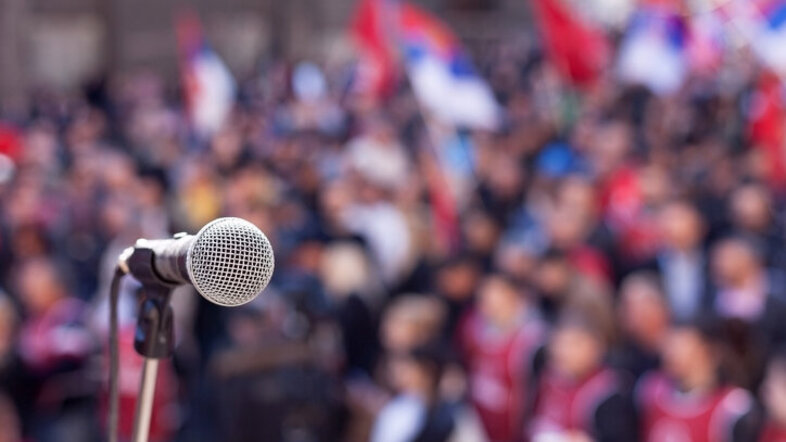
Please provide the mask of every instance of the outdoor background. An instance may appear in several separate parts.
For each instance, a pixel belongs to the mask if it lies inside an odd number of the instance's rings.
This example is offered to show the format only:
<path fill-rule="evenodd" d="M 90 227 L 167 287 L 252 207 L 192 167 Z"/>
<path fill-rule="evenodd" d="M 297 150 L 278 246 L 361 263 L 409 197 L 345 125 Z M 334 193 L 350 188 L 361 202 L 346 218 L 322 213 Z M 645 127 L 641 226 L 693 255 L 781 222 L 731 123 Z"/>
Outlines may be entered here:
<path fill-rule="evenodd" d="M 0 0 L 0 441 L 106 441 L 108 288 L 118 254 L 138 238 L 166 238 L 179 231 L 194 233 L 217 216 L 241 216 L 265 231 L 275 250 L 276 270 L 270 285 L 253 303 L 232 309 L 211 305 L 186 286 L 174 293 L 177 353 L 160 368 L 151 436 L 153 441 L 678 441 L 786 441 L 786 107 L 782 80 L 786 74 L 786 0 L 440 0 L 409 2 L 394 0 Z M 121 440 L 129 440 L 141 366 L 133 341 L 139 285 L 127 276 L 121 295 Z"/>

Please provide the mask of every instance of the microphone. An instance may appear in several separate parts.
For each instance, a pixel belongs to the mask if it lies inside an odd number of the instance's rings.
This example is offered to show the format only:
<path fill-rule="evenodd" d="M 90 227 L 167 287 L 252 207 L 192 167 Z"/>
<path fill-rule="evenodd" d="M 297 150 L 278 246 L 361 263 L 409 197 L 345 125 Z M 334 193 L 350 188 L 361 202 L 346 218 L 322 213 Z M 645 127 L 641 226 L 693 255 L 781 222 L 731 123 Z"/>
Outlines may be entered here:
<path fill-rule="evenodd" d="M 133 276 L 142 283 L 154 284 L 166 287 L 190 284 L 207 300 L 221 306 L 234 307 L 250 302 L 268 285 L 274 271 L 274 257 L 271 245 L 264 233 L 251 223 L 240 218 L 228 217 L 217 219 L 207 224 L 195 235 L 179 233 L 171 239 L 155 240 L 139 239 L 134 246 L 125 250 L 120 256 L 118 265 L 123 272 Z"/>

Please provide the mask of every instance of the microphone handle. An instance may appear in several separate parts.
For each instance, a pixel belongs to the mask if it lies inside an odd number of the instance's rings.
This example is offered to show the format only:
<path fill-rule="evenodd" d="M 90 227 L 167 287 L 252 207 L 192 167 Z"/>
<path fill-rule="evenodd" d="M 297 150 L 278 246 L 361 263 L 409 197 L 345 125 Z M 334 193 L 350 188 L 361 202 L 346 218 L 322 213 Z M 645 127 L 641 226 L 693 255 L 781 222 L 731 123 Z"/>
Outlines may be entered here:
<path fill-rule="evenodd" d="M 144 246 L 153 251 L 153 270 L 160 278 L 168 282 L 176 284 L 191 284 L 187 264 L 187 256 L 188 250 L 195 239 L 195 235 L 180 235 L 173 239 L 155 240 L 146 240 Z"/>

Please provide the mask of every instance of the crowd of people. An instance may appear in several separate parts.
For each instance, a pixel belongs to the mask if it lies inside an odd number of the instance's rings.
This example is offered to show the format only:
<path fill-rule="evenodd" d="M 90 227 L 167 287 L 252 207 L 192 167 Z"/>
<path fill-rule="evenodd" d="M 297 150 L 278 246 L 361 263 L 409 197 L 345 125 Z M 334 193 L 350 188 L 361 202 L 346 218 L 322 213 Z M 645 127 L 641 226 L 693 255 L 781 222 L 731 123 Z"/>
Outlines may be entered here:
<path fill-rule="evenodd" d="M 165 238 L 178 231 L 194 232 L 217 216 L 239 216 L 265 231 L 275 250 L 276 270 L 269 288 L 252 303 L 231 310 L 213 305 L 183 287 L 173 295 L 177 344 L 174 358 L 161 365 L 150 440 L 303 441 L 777 441 L 786 440 L 786 266 L 783 183 L 772 179 L 772 163 L 751 140 L 747 128 L 757 70 L 744 62 L 715 77 L 691 78 L 679 92 L 665 97 L 616 81 L 611 71 L 591 90 L 578 92 L 560 78 L 530 38 L 485 47 L 477 61 L 501 105 L 504 122 L 497 132 L 454 130 L 423 114 L 405 80 L 383 103 L 351 90 L 351 65 L 324 63 L 317 68 L 324 85 L 305 93 L 293 80 L 293 64 L 273 60 L 240 85 L 232 115 L 222 129 L 207 138 L 191 130 L 178 88 L 143 70 L 94 82 L 77 95 L 42 91 L 32 97 L 29 114 L 7 116 L 0 131 L 14 165 L 0 183 L 0 413 L 0 441 L 102 441 L 107 410 L 107 290 L 118 254 L 138 238 Z M 126 277 L 121 293 L 121 434 L 128 439 L 142 364 L 132 347 L 139 285 Z M 457 216 L 454 235 L 436 207 L 434 181 L 450 192 Z"/>

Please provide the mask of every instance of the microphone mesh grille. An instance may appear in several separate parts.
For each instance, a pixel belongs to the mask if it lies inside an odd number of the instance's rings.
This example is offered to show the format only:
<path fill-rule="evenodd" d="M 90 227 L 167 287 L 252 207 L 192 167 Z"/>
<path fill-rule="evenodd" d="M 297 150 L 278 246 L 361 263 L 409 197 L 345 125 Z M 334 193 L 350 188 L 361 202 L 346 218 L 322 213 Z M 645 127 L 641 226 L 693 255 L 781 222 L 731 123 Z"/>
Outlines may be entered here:
<path fill-rule="evenodd" d="M 218 218 L 205 226 L 197 234 L 189 250 L 187 258 L 187 267 L 194 285 L 198 292 L 209 301 L 224 306 L 239 306 L 252 300 L 268 285 L 274 269 L 274 257 L 271 245 L 264 233 L 251 223 L 241 218 Z"/>

